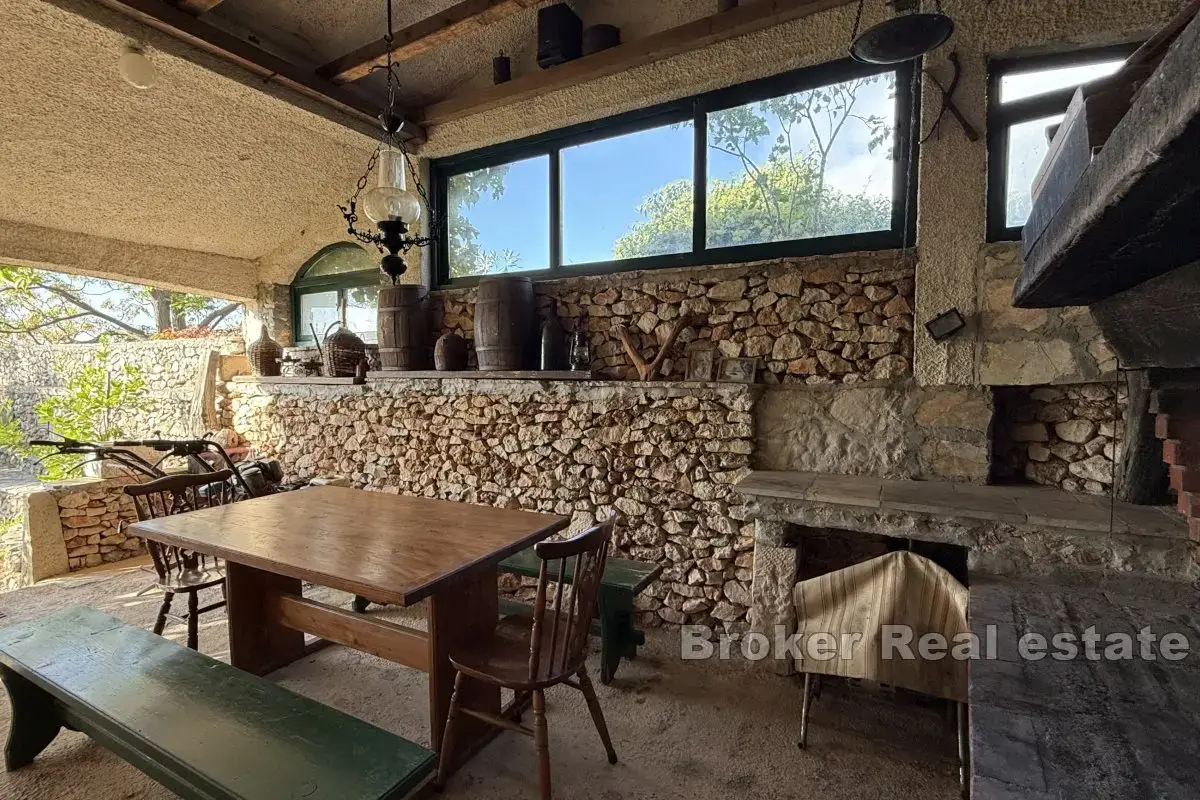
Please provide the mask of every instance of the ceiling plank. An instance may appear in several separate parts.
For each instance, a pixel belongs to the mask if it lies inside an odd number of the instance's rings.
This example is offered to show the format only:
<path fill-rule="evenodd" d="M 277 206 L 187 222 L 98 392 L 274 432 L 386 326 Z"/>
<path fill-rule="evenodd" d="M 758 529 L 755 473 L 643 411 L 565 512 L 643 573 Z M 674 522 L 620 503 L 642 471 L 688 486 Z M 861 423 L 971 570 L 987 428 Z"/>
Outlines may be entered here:
<path fill-rule="evenodd" d="M 390 47 L 393 61 L 402 61 L 410 59 L 435 47 L 474 32 L 518 11 L 537 5 L 545 0 L 464 0 L 444 11 L 415 23 L 397 32 Z M 368 75 L 374 66 L 385 64 L 389 47 L 387 41 L 382 38 L 365 45 L 319 68 L 318 75 L 336 83 L 352 82 Z"/>
<path fill-rule="evenodd" d="M 440 101 L 425 108 L 421 114 L 421 123 L 427 125 L 440 124 L 572 87 L 730 39 L 849 4 L 854 0 L 758 0 L 624 44 L 548 69 L 524 75 L 511 81 Z"/>
<path fill-rule="evenodd" d="M 97 0 L 100 4 L 188 44 L 236 64 L 266 79 L 261 83 L 252 80 L 246 84 L 258 88 L 267 83 L 279 84 L 341 113 L 327 118 L 372 137 L 379 136 L 378 108 L 343 88 L 322 79 L 308 68 L 299 66 L 272 54 L 161 0 Z M 413 141 L 425 141 L 424 129 L 412 122 L 405 122 L 404 133 Z"/>
<path fill-rule="evenodd" d="M 187 12 L 197 16 L 210 11 L 224 0 L 175 0 L 173 4 Z"/>

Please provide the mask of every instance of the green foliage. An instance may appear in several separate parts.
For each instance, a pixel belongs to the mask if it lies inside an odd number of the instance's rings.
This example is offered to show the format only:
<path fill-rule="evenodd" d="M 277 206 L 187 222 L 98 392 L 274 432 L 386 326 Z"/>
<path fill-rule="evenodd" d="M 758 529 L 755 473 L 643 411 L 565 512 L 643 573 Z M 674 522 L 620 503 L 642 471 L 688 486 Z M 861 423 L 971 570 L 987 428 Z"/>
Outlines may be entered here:
<path fill-rule="evenodd" d="M 709 114 L 709 148 L 738 160 L 743 174 L 730 180 L 712 179 L 708 186 L 707 233 L 709 247 L 724 247 L 888 229 L 891 221 L 891 197 L 863 194 L 850 196 L 827 187 L 825 177 L 830 153 L 847 123 L 866 125 L 870 137 L 868 145 L 872 151 L 889 141 L 892 131 L 883 117 L 859 115 L 855 108 L 860 89 L 882 79 L 874 76 Z M 653 192 L 638 209 L 644 218 L 614 244 L 614 256 L 621 259 L 690 250 L 694 202 L 691 181 L 675 181 Z M 779 130 L 763 163 L 752 156 L 752 149 L 774 130 Z M 801 135 L 808 136 L 809 148 L 802 151 L 793 146 L 793 140 Z"/>
<path fill-rule="evenodd" d="M 509 169 L 509 165 L 501 165 L 450 177 L 448 194 L 449 200 L 448 231 L 450 262 L 450 277 L 457 278 L 511 271 L 519 266 L 521 256 L 511 249 L 501 252 L 485 250 L 478 243 L 479 231 L 471 223 L 465 211 L 477 205 L 486 194 L 497 201 L 504 195 L 505 182 Z"/>
<path fill-rule="evenodd" d="M 82 441 L 100 441 L 121 438 L 129 434 L 113 420 L 113 412 L 119 410 L 125 414 L 147 410 L 145 382 L 140 367 L 126 363 L 118 371 L 108 368 L 108 349 L 102 348 L 93 361 L 71 375 L 61 393 L 45 398 L 34 407 L 38 420 L 59 436 Z M 69 476 L 75 465 L 74 457 L 51 456 L 44 463 L 43 480 L 58 480 Z"/>

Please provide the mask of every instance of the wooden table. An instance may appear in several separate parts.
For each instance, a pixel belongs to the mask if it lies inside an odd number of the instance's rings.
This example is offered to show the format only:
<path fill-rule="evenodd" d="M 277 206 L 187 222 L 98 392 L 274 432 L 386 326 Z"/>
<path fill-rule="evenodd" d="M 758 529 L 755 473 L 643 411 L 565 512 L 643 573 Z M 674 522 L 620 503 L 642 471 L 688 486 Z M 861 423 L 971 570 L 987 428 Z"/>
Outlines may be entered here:
<path fill-rule="evenodd" d="M 262 676 L 305 655 L 305 632 L 429 673 L 430 743 L 439 752 L 454 679 L 448 653 L 493 631 L 498 617 L 497 563 L 568 526 L 567 517 L 332 487 L 316 487 L 138 523 L 129 528 L 129 534 L 223 558 L 226 562 L 230 659 L 234 666 Z M 376 620 L 301 597 L 302 581 L 351 592 L 381 603 L 409 606 L 428 599 L 428 632 Z M 499 730 L 464 715 L 461 738 L 456 735 L 455 762 L 459 764 Z M 500 712 L 500 690 L 472 681 L 461 700 L 468 707 L 496 714 Z"/>

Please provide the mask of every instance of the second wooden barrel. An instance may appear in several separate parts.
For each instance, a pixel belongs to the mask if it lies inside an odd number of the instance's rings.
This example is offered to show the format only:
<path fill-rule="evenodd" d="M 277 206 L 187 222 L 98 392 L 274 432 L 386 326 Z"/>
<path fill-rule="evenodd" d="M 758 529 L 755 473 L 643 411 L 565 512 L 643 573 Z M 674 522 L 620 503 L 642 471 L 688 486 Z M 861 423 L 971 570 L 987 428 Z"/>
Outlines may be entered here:
<path fill-rule="evenodd" d="M 500 276 L 484 278 L 479 281 L 474 316 L 475 345 L 479 371 L 520 370 L 530 367 L 529 359 L 536 316 L 535 300 L 532 281 L 529 277 Z"/>
<path fill-rule="evenodd" d="M 381 287 L 378 298 L 378 332 L 381 369 L 385 371 L 404 371 L 429 369 L 430 353 L 424 287 L 416 284 Z"/>

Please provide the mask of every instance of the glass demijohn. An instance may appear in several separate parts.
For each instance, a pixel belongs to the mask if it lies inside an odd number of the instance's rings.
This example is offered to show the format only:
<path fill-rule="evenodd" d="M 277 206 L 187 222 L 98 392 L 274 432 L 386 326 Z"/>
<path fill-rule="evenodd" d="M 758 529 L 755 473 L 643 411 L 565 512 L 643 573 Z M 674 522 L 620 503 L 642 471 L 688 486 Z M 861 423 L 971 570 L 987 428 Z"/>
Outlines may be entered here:
<path fill-rule="evenodd" d="M 419 200 L 407 191 L 406 170 L 406 160 L 400 149 L 384 144 L 380 151 L 377 170 L 379 181 L 378 185 L 363 196 L 363 211 L 372 222 L 379 223 L 385 221 L 401 221 L 410 227 L 420 219 L 421 209 Z"/>

